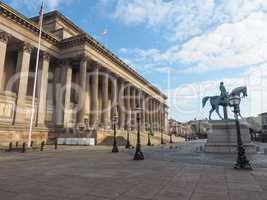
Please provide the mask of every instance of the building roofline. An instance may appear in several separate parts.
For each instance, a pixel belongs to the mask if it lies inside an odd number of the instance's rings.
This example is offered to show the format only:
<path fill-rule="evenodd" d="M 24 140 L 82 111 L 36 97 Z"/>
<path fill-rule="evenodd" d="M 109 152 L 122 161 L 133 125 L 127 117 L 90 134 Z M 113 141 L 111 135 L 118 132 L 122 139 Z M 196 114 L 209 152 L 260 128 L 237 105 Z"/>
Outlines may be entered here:
<path fill-rule="evenodd" d="M 4 15 L 8 17 L 10 19 L 14 21 L 19 21 L 19 23 L 28 29 L 29 29 L 37 34 L 38 34 L 40 30 L 37 24 L 32 21 L 28 18 L 22 14 L 6 4 L 0 1 L 0 15 Z M 50 41 L 54 43 L 58 42 L 58 39 L 50 33 L 43 30 L 42 33 L 42 38 Z"/>
<path fill-rule="evenodd" d="M 48 12 L 44 14 L 44 19 L 47 18 L 54 16 L 61 18 L 63 21 L 69 25 L 78 32 L 83 33 L 85 32 L 79 27 L 72 22 L 69 18 L 64 15 L 59 11 L 58 10 L 54 10 L 49 12 Z M 39 16 L 35 16 L 33 17 L 29 18 L 34 21 L 38 20 Z"/>

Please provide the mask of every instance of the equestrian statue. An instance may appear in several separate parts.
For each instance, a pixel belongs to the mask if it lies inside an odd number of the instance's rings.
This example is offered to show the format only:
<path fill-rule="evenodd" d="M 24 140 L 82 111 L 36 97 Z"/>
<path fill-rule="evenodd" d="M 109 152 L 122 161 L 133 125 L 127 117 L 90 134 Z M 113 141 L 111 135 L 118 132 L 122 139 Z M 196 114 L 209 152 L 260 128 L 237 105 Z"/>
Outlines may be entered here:
<path fill-rule="evenodd" d="M 225 87 L 223 82 L 221 82 L 220 85 L 220 90 L 221 94 L 218 96 L 208 96 L 203 98 L 202 100 L 202 104 L 203 108 L 204 108 L 208 100 L 210 100 L 211 107 L 212 107 L 209 113 L 209 120 L 211 120 L 211 116 L 214 111 L 218 114 L 219 118 L 223 120 L 227 120 L 228 119 L 227 108 L 228 107 L 230 106 L 229 101 L 229 100 L 232 96 L 236 96 L 236 95 L 243 98 L 246 97 L 247 97 L 247 87 L 238 87 L 232 90 L 231 93 L 228 93 Z M 219 106 L 222 106 L 224 111 L 224 117 L 222 117 L 219 111 Z"/>

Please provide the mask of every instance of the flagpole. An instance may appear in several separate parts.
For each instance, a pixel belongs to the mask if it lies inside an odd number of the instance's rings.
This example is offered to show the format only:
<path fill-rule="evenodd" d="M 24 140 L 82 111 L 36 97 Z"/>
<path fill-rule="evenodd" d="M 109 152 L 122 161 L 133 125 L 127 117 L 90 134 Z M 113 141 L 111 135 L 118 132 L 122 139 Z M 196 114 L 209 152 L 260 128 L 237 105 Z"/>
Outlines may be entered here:
<path fill-rule="evenodd" d="M 43 21 L 43 17 L 44 16 L 39 16 L 40 17 L 39 24 L 40 25 L 39 32 L 38 45 L 36 61 L 35 71 L 34 82 L 33 88 L 32 103 L 31 116 L 30 120 L 30 124 L 28 138 L 28 148 L 32 147 L 31 146 L 32 136 L 32 130 L 34 117 L 35 107 L 35 102 L 36 90 L 37 80 L 37 76 L 39 65 L 40 50 L 41 46 L 42 29 Z M 41 15 L 43 15 L 44 1 L 44 0 L 42 2 L 41 11 Z"/>

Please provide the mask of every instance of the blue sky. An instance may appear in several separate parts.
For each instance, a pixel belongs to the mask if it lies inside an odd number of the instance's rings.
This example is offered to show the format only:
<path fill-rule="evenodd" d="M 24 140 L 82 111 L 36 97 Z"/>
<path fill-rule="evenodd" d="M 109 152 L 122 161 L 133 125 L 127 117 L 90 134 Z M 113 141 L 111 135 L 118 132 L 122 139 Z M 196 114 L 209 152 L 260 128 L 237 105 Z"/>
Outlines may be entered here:
<path fill-rule="evenodd" d="M 243 84 L 248 86 L 249 97 L 242 102 L 242 109 L 244 116 L 256 115 L 267 110 L 263 100 L 267 98 L 267 0 L 262 0 L 144 0 L 46 0 L 45 11 L 57 9 L 84 30 L 101 42 L 147 79 L 162 90 L 169 96 L 170 116 L 183 122 L 195 118 L 205 118 L 210 107 L 201 109 L 201 97 L 219 94 L 219 81 L 224 81 L 228 91 Z M 29 17 L 38 14 L 39 6 L 36 0 L 5 0 L 3 1 Z M 104 37 L 99 34 L 106 29 L 107 33 Z"/>

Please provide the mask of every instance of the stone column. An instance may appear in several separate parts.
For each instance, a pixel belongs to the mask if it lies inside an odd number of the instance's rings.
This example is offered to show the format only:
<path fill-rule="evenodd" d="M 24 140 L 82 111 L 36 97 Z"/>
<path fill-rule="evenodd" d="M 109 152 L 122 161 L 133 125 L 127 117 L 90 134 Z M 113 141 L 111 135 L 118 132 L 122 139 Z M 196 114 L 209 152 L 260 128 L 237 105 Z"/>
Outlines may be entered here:
<path fill-rule="evenodd" d="M 160 130 L 160 126 L 159 113 L 159 102 L 157 101 L 155 102 L 156 110 L 156 118 L 157 130 L 159 131 Z"/>
<path fill-rule="evenodd" d="M 131 94 L 130 92 L 131 100 L 131 112 L 132 110 L 131 114 L 132 122 L 131 121 L 132 126 L 132 130 L 135 130 L 136 128 L 136 114 L 135 110 L 136 106 L 136 89 L 133 87 L 131 87 Z"/>
<path fill-rule="evenodd" d="M 68 128 L 66 127 L 70 126 L 67 124 L 69 123 L 72 111 L 70 107 L 71 101 L 71 97 L 72 79 L 72 67 L 69 62 L 66 62 L 64 68 L 65 81 L 64 82 L 65 89 L 64 104 L 64 127 Z"/>
<path fill-rule="evenodd" d="M 111 91 L 111 121 L 116 113 L 117 114 L 118 114 L 117 110 L 118 102 L 117 104 L 118 98 L 118 91 L 117 82 L 117 78 L 113 78 L 112 80 Z"/>
<path fill-rule="evenodd" d="M 38 107 L 38 113 L 37 126 L 44 126 L 45 124 L 45 120 L 47 108 L 47 94 L 48 80 L 48 76 L 50 60 L 50 55 L 46 53 L 43 53 L 42 60 L 42 68 L 40 84 L 40 91 L 38 97 L 38 102 L 39 100 Z"/>
<path fill-rule="evenodd" d="M 162 103 L 160 103 L 159 115 L 159 119 L 160 129 L 163 130 L 163 110 Z"/>
<path fill-rule="evenodd" d="M 149 113 L 148 114 L 149 118 L 148 116 L 150 128 L 153 130 L 154 130 L 153 123 L 153 112 L 152 101 L 151 97 L 149 97 L 148 104 Z"/>
<path fill-rule="evenodd" d="M 140 89 L 139 91 L 140 105 L 142 110 L 141 123 L 141 130 L 144 131 L 145 129 L 145 108 L 146 110 L 145 105 L 145 98 L 144 94 Z"/>
<path fill-rule="evenodd" d="M 28 78 L 30 62 L 31 53 L 33 48 L 30 44 L 24 43 L 18 54 L 17 65 L 16 67 L 19 74 L 19 78 L 17 90 L 18 94 L 17 95 L 17 100 L 15 116 L 15 123 L 24 123 L 26 115 L 25 114 L 25 99 L 27 95 Z"/>
<path fill-rule="evenodd" d="M 157 131 L 159 131 L 159 106 L 157 100 L 155 100 L 155 119 Z"/>
<path fill-rule="evenodd" d="M 99 86 L 99 67 L 96 63 L 93 67 L 92 73 L 92 77 L 91 94 L 92 92 L 91 99 L 90 116 L 90 123 L 92 127 L 97 128 L 98 128 L 99 112 L 98 98 Z"/>
<path fill-rule="evenodd" d="M 129 85 L 127 85 L 127 87 L 125 89 L 125 95 L 126 111 L 126 129 L 131 128 L 131 116 L 132 118 L 131 111 L 131 89 Z"/>
<path fill-rule="evenodd" d="M 156 125 L 156 117 L 154 116 L 156 116 L 155 101 L 153 98 L 151 102 L 152 106 L 152 122 L 154 131 L 156 131 L 157 130 Z"/>
<path fill-rule="evenodd" d="M 61 126 L 68 127 L 68 124 L 70 120 L 70 116 L 72 112 L 71 107 L 70 109 L 71 98 L 71 94 L 72 74 L 72 67 L 69 60 L 59 60 L 58 65 L 55 70 L 55 106 L 54 117 L 55 125 L 57 126 Z"/>
<path fill-rule="evenodd" d="M 123 81 L 121 79 L 118 85 L 118 103 L 119 123 L 119 127 L 120 129 L 124 129 L 125 127 L 125 116 L 126 110 L 125 103 L 124 90 L 124 86 L 125 86 Z"/>
<path fill-rule="evenodd" d="M 109 76 L 107 72 L 106 71 L 102 78 L 102 93 L 103 91 L 102 98 L 102 107 L 103 115 L 102 113 L 103 118 L 103 122 L 104 128 L 108 128 L 110 124 L 109 123 L 110 119 L 109 121 Z"/>
<path fill-rule="evenodd" d="M 79 73 L 79 84 L 80 88 L 79 95 L 79 109 L 78 113 L 77 122 L 79 127 L 83 127 L 85 126 L 84 122 L 85 112 L 85 96 L 86 92 L 87 76 L 87 66 L 88 60 L 85 56 L 80 62 Z"/>
<path fill-rule="evenodd" d="M 145 95 L 144 99 L 145 103 L 145 111 L 144 109 L 145 117 L 145 122 L 147 130 L 149 130 L 150 123 L 149 119 L 150 121 L 149 116 L 149 104 L 148 99 L 149 101 L 148 95 Z"/>
<path fill-rule="evenodd" d="M 4 89 L 4 86 L 5 82 L 3 78 L 4 78 L 4 71 L 5 63 L 6 53 L 7 45 L 10 35 L 5 32 L 0 32 L 0 81 L 1 79 L 0 86 L 0 91 L 1 93 Z"/>

